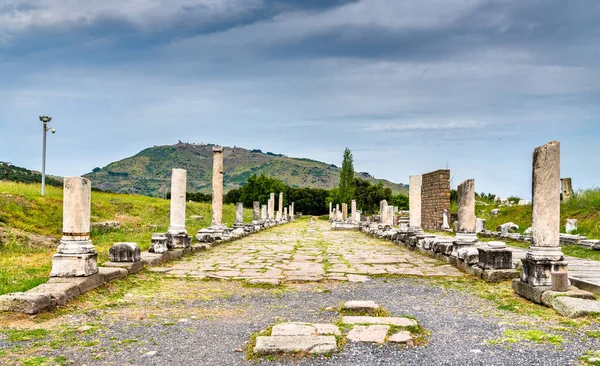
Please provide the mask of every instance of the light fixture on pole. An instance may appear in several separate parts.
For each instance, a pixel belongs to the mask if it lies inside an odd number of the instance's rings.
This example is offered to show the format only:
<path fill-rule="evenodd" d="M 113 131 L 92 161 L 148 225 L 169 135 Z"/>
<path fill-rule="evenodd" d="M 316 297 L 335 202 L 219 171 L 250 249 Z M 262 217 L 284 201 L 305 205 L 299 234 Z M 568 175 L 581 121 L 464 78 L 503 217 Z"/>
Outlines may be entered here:
<path fill-rule="evenodd" d="M 47 127 L 47 125 L 52 119 L 52 117 L 46 116 L 40 116 L 39 119 L 43 124 L 43 143 L 42 166 L 42 176 L 41 195 L 43 196 L 45 192 L 45 173 L 46 153 L 46 133 L 51 129 Z M 53 127 L 50 131 L 54 134 L 56 131 Z"/>

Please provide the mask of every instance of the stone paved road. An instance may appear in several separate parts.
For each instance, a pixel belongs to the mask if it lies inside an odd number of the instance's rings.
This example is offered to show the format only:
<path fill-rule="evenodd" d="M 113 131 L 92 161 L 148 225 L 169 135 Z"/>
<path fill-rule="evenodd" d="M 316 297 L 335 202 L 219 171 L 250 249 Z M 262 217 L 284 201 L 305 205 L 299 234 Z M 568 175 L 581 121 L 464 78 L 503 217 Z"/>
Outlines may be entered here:
<path fill-rule="evenodd" d="M 332 231 L 330 222 L 316 220 L 309 223 L 295 223 L 274 228 L 260 235 L 249 236 L 237 241 L 198 254 L 189 260 L 172 264 L 166 273 L 171 276 L 187 276 L 201 278 L 208 277 L 234 279 L 277 279 L 285 282 L 298 281 L 319 281 L 324 279 L 357 282 L 367 281 L 370 275 L 392 274 L 397 275 L 437 276 L 462 276 L 461 272 L 453 267 L 401 248 L 391 243 L 346 231 Z"/>

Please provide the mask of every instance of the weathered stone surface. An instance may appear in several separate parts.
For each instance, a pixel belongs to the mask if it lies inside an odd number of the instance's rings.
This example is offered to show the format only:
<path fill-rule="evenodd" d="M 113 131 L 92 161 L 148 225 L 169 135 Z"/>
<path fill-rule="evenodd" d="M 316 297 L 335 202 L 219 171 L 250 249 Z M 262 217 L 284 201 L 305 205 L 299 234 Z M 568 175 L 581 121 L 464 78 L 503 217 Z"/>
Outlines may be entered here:
<path fill-rule="evenodd" d="M 280 353 L 305 352 L 311 354 L 326 354 L 334 352 L 337 350 L 337 344 L 335 336 L 272 336 L 268 337 L 262 336 L 256 338 L 256 345 L 253 352 L 259 355 L 264 355 Z"/>
<path fill-rule="evenodd" d="M 553 308 L 562 315 L 570 318 L 574 318 L 589 315 L 600 314 L 600 302 L 595 300 L 591 300 L 578 298 L 567 297 L 561 296 L 553 300 L 552 305 Z"/>
<path fill-rule="evenodd" d="M 443 223 L 443 209 L 450 210 L 450 170 L 439 170 L 422 175 L 421 186 L 421 227 L 426 230 L 440 230 Z"/>
<path fill-rule="evenodd" d="M 212 187 L 212 204 L 211 208 L 212 212 L 212 226 L 218 225 L 222 224 L 223 191 L 223 147 L 214 146 L 213 149 L 213 164 Z"/>
<path fill-rule="evenodd" d="M 380 306 L 373 301 L 348 301 L 343 304 L 343 309 L 348 310 L 362 311 L 366 311 L 379 310 Z"/>
<path fill-rule="evenodd" d="M 421 175 L 413 175 L 409 177 L 409 227 L 416 228 L 421 227 L 421 210 L 422 206 L 421 197 L 421 189 L 422 179 Z"/>
<path fill-rule="evenodd" d="M 543 304 L 549 307 L 551 307 L 554 300 L 559 297 L 564 296 L 584 299 L 595 300 L 595 296 L 590 292 L 578 289 L 572 285 L 567 291 L 562 292 L 554 291 L 550 290 L 543 293 L 541 299 Z"/>
<path fill-rule="evenodd" d="M 348 333 L 347 338 L 351 341 L 355 342 L 359 342 L 376 343 L 381 344 L 385 343 L 385 339 L 390 328 L 390 325 L 375 325 L 365 326 L 357 325 Z"/>
<path fill-rule="evenodd" d="M 170 225 L 168 231 L 171 234 L 187 234 L 186 226 L 186 203 L 187 181 L 187 171 L 183 169 L 173 169 L 172 172 L 171 187 L 170 210 Z"/>
<path fill-rule="evenodd" d="M 551 290 L 551 286 L 534 286 L 528 283 L 522 282 L 521 279 L 512 279 L 512 285 L 513 289 L 517 294 L 521 296 L 542 305 L 542 296 L 544 292 Z"/>
<path fill-rule="evenodd" d="M 408 344 L 412 343 L 413 337 L 412 337 L 410 332 L 408 331 L 400 331 L 388 337 L 388 342 L 402 344 Z"/>
<path fill-rule="evenodd" d="M 256 285 L 266 284 L 267 285 L 277 286 L 281 284 L 281 281 L 277 279 L 267 278 L 258 278 L 254 279 L 251 279 L 247 281 L 249 284 Z"/>
<path fill-rule="evenodd" d="M 570 178 L 560 178 L 561 184 L 562 200 L 566 202 L 567 201 L 573 196 L 572 179 Z"/>
<path fill-rule="evenodd" d="M 501 209 L 492 209 L 491 212 L 492 216 L 497 216 L 499 214 L 500 210 Z"/>
<path fill-rule="evenodd" d="M 271 336 L 309 336 L 311 335 L 316 336 L 317 332 L 316 328 L 309 324 L 305 323 L 283 323 L 275 325 L 272 329 Z"/>
<path fill-rule="evenodd" d="M 416 326 L 417 324 L 416 320 L 406 318 L 398 317 L 382 317 L 360 316 L 342 316 L 342 323 L 351 325 L 358 324 L 388 325 L 401 326 L 401 327 Z"/>
<path fill-rule="evenodd" d="M 94 230 L 102 232 L 116 230 L 120 229 L 120 222 L 111 220 L 112 221 L 96 222 L 92 222 L 91 225 L 91 229 Z"/>
<path fill-rule="evenodd" d="M 347 277 L 349 282 L 366 282 L 370 280 L 370 277 L 362 275 L 360 275 L 348 274 Z"/>
<path fill-rule="evenodd" d="M 484 280 L 488 282 L 498 282 L 518 278 L 520 277 L 520 272 L 515 269 L 487 269 L 481 271 L 480 277 Z"/>
<path fill-rule="evenodd" d="M 539 247 L 555 247 L 559 245 L 560 211 L 560 142 L 553 141 L 535 149 L 533 156 L 533 209 L 532 216 L 533 238 L 533 245 Z"/>
<path fill-rule="evenodd" d="M 108 262 L 104 262 L 101 267 L 111 267 L 127 269 L 128 273 L 133 274 L 138 272 L 142 270 L 144 266 L 144 262 L 140 261 L 134 262 L 114 262 L 110 261 Z"/>
<path fill-rule="evenodd" d="M 52 306 L 52 302 L 50 297 L 48 294 L 27 292 L 29 293 L 18 292 L 16 293 L 11 293 L 0 296 L 0 311 L 15 312 L 30 314 L 36 314 L 44 310 L 50 309 Z"/>
<path fill-rule="evenodd" d="M 504 242 L 489 242 L 485 245 L 476 249 L 479 251 L 478 262 L 478 266 L 483 269 L 512 269 L 512 251 L 508 248 Z"/>
<path fill-rule="evenodd" d="M 327 324 L 313 323 L 315 324 L 311 324 L 316 330 L 319 335 L 337 335 L 337 336 L 341 335 L 341 333 L 339 329 L 340 328 L 335 325 L 331 324 Z"/>
<path fill-rule="evenodd" d="M 516 224 L 512 222 L 508 222 L 497 226 L 496 230 L 504 234 L 514 233 L 518 232 L 519 228 L 520 227 Z"/>
<path fill-rule="evenodd" d="M 576 219 L 566 219 L 566 223 L 565 230 L 567 234 L 570 234 L 578 229 L 578 220 Z"/>
<path fill-rule="evenodd" d="M 475 213 L 475 184 L 474 179 L 469 179 L 458 185 L 458 231 L 465 233 L 476 233 L 476 223 L 477 219 Z"/>
<path fill-rule="evenodd" d="M 486 228 L 486 221 L 485 219 L 477 218 L 476 221 L 476 233 L 480 233 L 485 232 Z"/>
<path fill-rule="evenodd" d="M 168 239 L 166 235 L 161 233 L 154 233 L 153 235 L 152 233 L 151 244 L 149 250 L 150 253 L 164 253 L 168 251 Z"/>
<path fill-rule="evenodd" d="M 141 260 L 141 254 L 139 246 L 133 242 L 120 242 L 116 243 L 109 248 L 109 258 L 111 262 L 137 262 Z"/>

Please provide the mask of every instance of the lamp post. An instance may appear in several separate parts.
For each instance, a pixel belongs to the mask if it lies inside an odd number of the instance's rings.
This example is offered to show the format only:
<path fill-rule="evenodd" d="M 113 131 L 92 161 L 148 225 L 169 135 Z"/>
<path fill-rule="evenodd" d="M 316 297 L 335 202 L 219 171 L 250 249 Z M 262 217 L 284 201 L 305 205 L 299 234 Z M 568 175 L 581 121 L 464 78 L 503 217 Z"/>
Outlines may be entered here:
<path fill-rule="evenodd" d="M 50 130 L 47 126 L 47 125 L 52 119 L 51 117 L 47 116 L 40 116 L 39 119 L 43 124 L 43 142 L 42 165 L 42 174 L 41 195 L 43 196 L 45 192 L 45 173 L 46 153 L 46 135 L 48 130 Z M 50 131 L 54 134 L 56 131 L 53 127 Z"/>

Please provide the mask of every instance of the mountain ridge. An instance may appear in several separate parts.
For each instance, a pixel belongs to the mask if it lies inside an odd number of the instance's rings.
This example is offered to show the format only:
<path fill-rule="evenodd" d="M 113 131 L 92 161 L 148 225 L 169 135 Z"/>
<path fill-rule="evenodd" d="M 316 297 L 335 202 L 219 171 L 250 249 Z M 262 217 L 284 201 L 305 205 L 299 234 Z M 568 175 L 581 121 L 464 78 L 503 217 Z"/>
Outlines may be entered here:
<path fill-rule="evenodd" d="M 171 169 L 179 168 L 188 170 L 188 191 L 210 193 L 212 178 L 212 147 L 218 145 L 186 143 L 180 141 L 173 145 L 156 145 L 143 150 L 132 156 L 109 164 L 102 168 L 97 168 L 83 176 L 90 179 L 94 187 L 115 192 L 162 196 L 169 190 Z M 224 191 L 241 187 L 252 174 L 263 174 L 277 178 L 291 187 L 332 189 L 338 185 L 340 168 L 334 165 L 307 158 L 296 158 L 270 152 L 263 153 L 260 149 L 248 149 L 236 146 L 232 147 L 224 146 Z M 380 182 L 385 186 L 391 188 L 394 193 L 407 193 L 407 186 L 382 179 L 378 179 L 365 172 L 355 172 L 355 176 L 369 181 L 375 184 Z"/>

